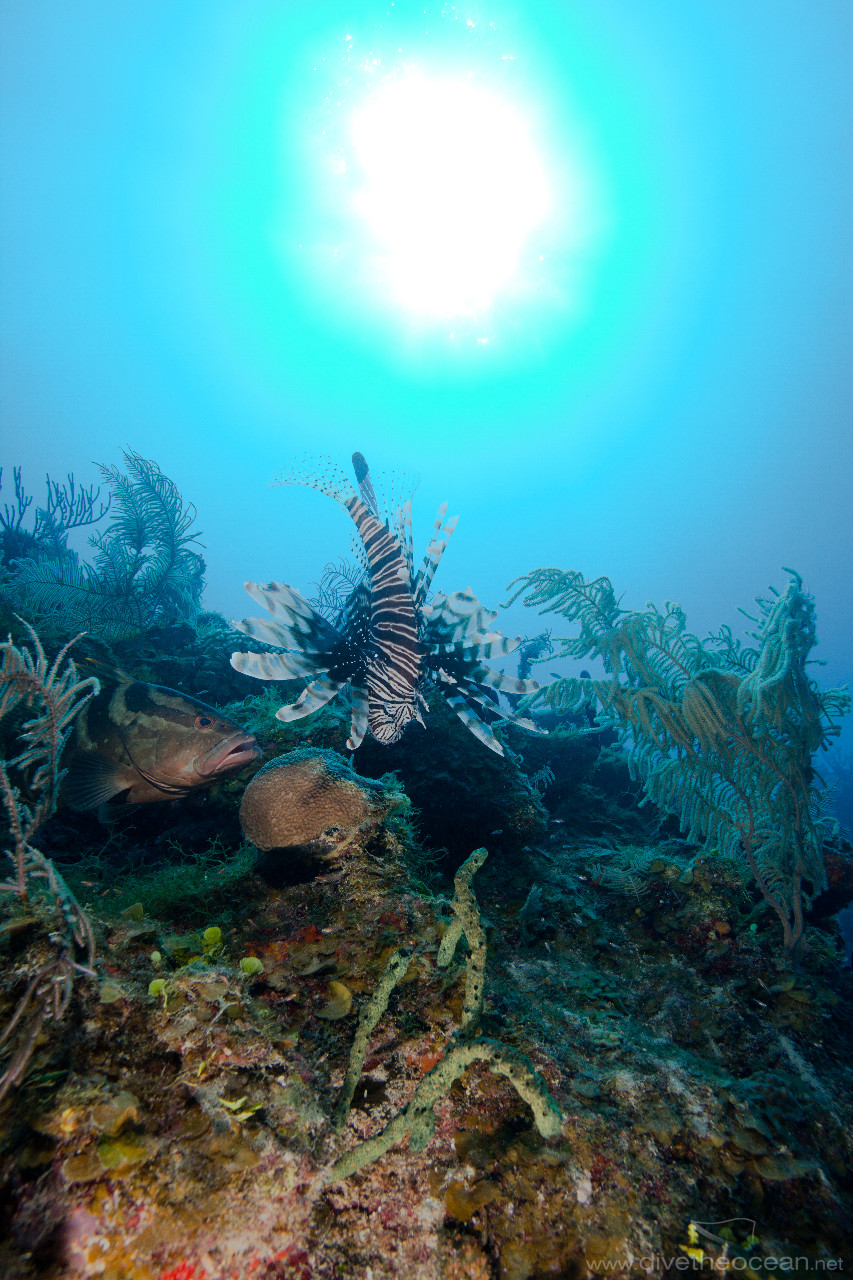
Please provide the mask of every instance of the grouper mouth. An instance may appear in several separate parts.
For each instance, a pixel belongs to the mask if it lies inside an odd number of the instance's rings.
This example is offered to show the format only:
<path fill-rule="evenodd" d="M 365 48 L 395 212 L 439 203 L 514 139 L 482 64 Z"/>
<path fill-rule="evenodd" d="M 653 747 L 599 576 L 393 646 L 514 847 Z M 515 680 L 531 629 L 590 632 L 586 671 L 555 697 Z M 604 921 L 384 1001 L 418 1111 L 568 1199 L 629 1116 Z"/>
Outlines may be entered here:
<path fill-rule="evenodd" d="M 255 738 L 250 734 L 240 731 L 225 738 L 194 761 L 193 767 L 196 773 L 203 777 L 208 778 L 216 774 L 235 772 L 258 758 L 262 754 Z"/>

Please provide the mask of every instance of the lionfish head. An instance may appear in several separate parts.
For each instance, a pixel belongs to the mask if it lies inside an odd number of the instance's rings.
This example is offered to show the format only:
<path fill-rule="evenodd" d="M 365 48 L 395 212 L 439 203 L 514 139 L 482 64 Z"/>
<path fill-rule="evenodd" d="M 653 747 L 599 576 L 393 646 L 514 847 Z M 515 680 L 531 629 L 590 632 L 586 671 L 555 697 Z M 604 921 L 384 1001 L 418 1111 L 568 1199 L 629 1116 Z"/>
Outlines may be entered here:
<path fill-rule="evenodd" d="M 391 745 L 399 741 L 409 724 L 416 721 L 423 725 L 423 717 L 417 702 L 410 698 L 393 701 L 386 701 L 370 707 L 368 722 L 371 735 L 383 745 Z"/>

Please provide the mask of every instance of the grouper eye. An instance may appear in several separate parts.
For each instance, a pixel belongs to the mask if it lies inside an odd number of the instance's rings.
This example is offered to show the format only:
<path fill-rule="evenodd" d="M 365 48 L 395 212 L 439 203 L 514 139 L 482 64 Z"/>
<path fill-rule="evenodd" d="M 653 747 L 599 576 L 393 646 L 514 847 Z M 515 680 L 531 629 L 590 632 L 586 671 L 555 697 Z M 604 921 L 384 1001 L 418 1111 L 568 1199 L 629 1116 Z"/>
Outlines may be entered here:
<path fill-rule="evenodd" d="M 201 714 L 195 718 L 194 724 L 197 729 L 202 729 L 210 727 L 213 725 L 213 719 L 209 716 Z"/>

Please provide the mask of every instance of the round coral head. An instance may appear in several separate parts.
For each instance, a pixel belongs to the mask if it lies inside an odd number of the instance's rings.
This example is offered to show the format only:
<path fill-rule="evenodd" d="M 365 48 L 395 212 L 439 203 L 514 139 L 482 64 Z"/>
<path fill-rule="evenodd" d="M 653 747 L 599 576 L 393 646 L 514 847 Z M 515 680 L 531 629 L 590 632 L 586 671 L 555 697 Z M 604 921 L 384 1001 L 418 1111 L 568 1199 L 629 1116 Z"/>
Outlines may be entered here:
<path fill-rule="evenodd" d="M 382 784 L 359 776 L 333 751 L 300 749 L 275 758 L 257 773 L 244 792 L 240 812 L 240 820 L 245 837 L 260 850 L 306 846 L 330 851 L 351 839 L 360 827 L 380 816 L 387 808 Z"/>

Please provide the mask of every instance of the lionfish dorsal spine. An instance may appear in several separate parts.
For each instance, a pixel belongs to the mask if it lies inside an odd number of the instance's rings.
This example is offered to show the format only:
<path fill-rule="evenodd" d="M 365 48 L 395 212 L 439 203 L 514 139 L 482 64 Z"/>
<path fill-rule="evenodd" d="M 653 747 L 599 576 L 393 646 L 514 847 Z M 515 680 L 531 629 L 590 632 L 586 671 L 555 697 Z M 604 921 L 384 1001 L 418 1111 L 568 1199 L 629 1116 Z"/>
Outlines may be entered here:
<path fill-rule="evenodd" d="M 379 512 L 376 494 L 370 477 L 368 465 L 364 455 L 357 451 L 352 454 L 352 465 L 362 500 L 374 516 L 378 517 Z"/>
<path fill-rule="evenodd" d="M 439 508 L 433 527 L 433 532 L 421 565 L 413 581 L 413 596 L 419 607 L 425 604 L 431 583 L 458 521 L 458 515 L 445 520 L 448 503 L 443 503 Z"/>
<path fill-rule="evenodd" d="M 411 500 L 409 497 L 397 511 L 397 540 L 402 550 L 409 582 L 411 588 L 414 581 L 414 554 L 411 515 Z"/>

